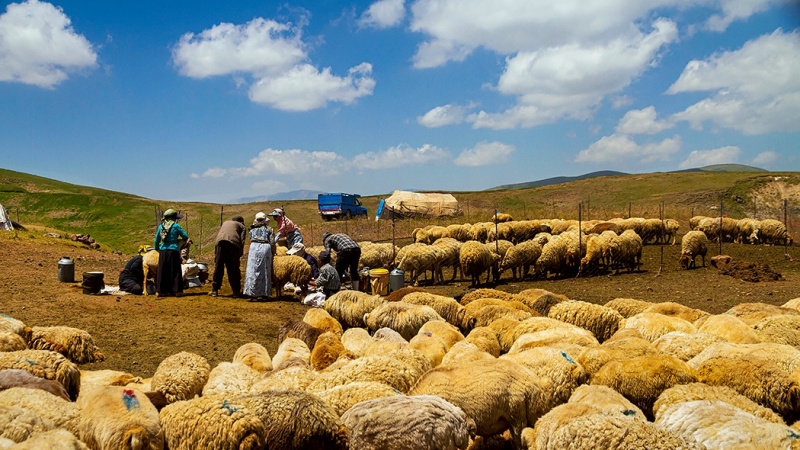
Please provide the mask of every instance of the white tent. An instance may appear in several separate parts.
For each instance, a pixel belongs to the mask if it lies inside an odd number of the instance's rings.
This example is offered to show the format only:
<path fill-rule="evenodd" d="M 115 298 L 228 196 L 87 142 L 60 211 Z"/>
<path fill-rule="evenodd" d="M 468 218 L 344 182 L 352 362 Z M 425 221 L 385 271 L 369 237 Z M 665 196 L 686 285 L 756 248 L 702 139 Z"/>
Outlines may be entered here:
<path fill-rule="evenodd" d="M 378 217 L 384 219 L 388 219 L 392 217 L 392 213 L 397 217 L 448 217 L 460 215 L 462 212 L 458 202 L 451 194 L 433 193 L 420 193 L 396 190 L 391 196 L 381 201 L 381 206 L 379 206 Z"/>
<path fill-rule="evenodd" d="M 14 227 L 11 220 L 8 215 L 7 210 L 0 204 L 0 230 L 13 230 Z"/>

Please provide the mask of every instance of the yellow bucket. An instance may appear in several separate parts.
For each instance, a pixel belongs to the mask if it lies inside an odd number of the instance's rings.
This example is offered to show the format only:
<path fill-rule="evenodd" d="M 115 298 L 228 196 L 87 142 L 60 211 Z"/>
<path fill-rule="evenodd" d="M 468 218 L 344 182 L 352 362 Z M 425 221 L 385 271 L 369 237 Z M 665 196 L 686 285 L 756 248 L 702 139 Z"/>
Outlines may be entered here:
<path fill-rule="evenodd" d="M 377 269 L 373 269 L 369 271 L 370 275 L 370 283 L 373 296 L 374 295 L 380 295 L 384 296 L 388 295 L 389 281 L 389 272 L 387 269 L 379 268 Z"/>

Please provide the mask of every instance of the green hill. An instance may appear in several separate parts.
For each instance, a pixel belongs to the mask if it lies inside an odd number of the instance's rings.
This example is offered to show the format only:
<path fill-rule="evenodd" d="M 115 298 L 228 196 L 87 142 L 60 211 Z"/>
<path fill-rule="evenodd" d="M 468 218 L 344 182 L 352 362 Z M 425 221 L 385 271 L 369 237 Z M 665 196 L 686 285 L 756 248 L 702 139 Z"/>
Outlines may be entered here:
<path fill-rule="evenodd" d="M 795 220 L 800 213 L 800 173 L 703 171 L 691 172 L 609 175 L 543 186 L 487 191 L 451 192 L 460 202 L 464 215 L 457 219 L 424 219 L 403 221 L 394 231 L 397 237 L 407 237 L 414 227 L 435 223 L 445 225 L 456 221 L 472 223 L 490 220 L 495 210 L 510 214 L 517 219 L 534 218 L 578 218 L 579 204 L 583 220 L 626 216 L 657 217 L 663 204 L 664 216 L 686 221 L 692 215 L 717 215 L 721 203 L 725 213 L 733 217 L 749 216 L 783 218 L 783 198 L 789 198 L 791 219 Z M 240 214 L 248 221 L 259 211 L 268 211 L 277 206 L 285 207 L 289 216 L 302 228 L 308 244 L 318 246 L 321 233 L 326 230 L 347 232 L 361 240 L 391 240 L 391 224 L 369 220 L 323 223 L 318 214 L 315 200 L 246 203 L 234 205 L 157 201 L 119 192 L 71 184 L 0 168 L 0 202 L 9 212 L 11 218 L 26 226 L 32 225 L 73 234 L 89 234 L 97 240 L 105 251 L 117 250 L 131 255 L 138 245 L 152 242 L 159 211 L 171 207 L 181 210 L 187 216 L 182 223 L 204 254 L 213 253 L 213 242 L 221 219 Z M 373 215 L 381 195 L 361 199 Z"/>

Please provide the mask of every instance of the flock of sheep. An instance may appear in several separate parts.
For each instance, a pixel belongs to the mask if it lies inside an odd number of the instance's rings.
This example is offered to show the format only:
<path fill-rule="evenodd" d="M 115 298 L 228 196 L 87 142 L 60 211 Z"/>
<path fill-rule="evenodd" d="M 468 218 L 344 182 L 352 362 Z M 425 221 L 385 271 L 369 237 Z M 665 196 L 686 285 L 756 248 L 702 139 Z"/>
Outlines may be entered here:
<path fill-rule="evenodd" d="M 310 308 L 301 320 L 292 320 L 279 329 L 277 352 L 272 356 L 260 342 L 244 343 L 229 360 L 212 367 L 202 355 L 182 351 L 164 359 L 149 379 L 114 370 L 82 371 L 77 365 L 105 358 L 87 332 L 69 327 L 31 327 L 6 315 L 0 316 L 0 449 L 352 449 L 413 450 L 564 449 L 665 449 L 798 448 L 800 436 L 800 297 L 779 306 L 745 302 L 717 316 L 672 302 L 654 303 L 622 297 L 601 305 L 577 301 L 538 288 L 512 294 L 492 289 L 473 289 L 458 300 L 409 286 L 383 298 L 348 289 L 331 296 L 322 308 Z"/>

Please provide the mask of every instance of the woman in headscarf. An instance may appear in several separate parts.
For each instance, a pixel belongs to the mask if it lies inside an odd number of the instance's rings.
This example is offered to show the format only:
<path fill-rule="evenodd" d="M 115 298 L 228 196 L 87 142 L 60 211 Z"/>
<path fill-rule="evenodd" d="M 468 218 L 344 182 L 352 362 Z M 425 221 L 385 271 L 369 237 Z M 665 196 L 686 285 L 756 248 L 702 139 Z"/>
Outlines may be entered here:
<path fill-rule="evenodd" d="M 253 301 L 264 301 L 271 292 L 272 264 L 276 249 L 272 244 L 274 237 L 272 228 L 268 225 L 267 216 L 262 212 L 258 212 L 250 228 L 249 235 L 250 240 L 243 293 Z"/>
<path fill-rule="evenodd" d="M 153 247 L 159 252 L 158 269 L 156 276 L 156 295 L 162 297 L 174 295 L 182 296 L 184 286 L 181 267 L 182 258 L 180 252 L 181 245 L 180 241 L 191 243 L 187 233 L 176 221 L 184 217 L 174 209 L 170 208 L 163 212 L 161 224 L 157 228 Z"/>
<path fill-rule="evenodd" d="M 298 227 L 286 216 L 284 210 L 281 208 L 275 208 L 270 214 L 276 221 L 278 228 L 274 239 L 276 243 L 282 237 L 286 239 L 287 243 L 287 248 L 291 249 L 295 244 L 303 242 L 303 238 Z"/>

